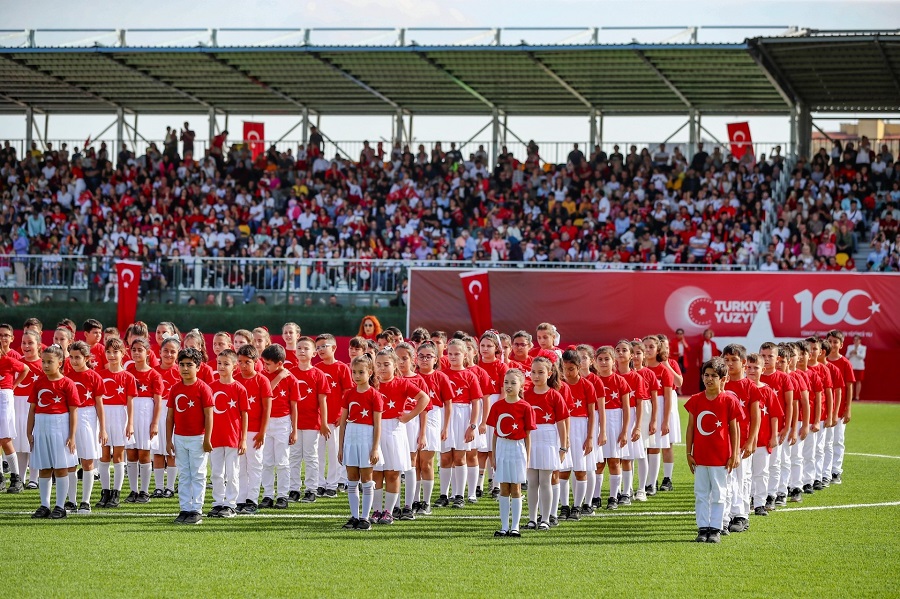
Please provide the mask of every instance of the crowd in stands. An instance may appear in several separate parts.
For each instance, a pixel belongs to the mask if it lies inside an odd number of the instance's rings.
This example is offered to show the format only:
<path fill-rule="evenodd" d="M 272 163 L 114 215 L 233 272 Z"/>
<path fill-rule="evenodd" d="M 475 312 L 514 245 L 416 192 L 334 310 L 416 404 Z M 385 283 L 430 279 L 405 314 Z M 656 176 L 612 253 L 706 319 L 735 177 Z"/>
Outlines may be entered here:
<path fill-rule="evenodd" d="M 773 201 L 773 185 L 787 165 L 778 148 L 770 156 L 746 154 L 740 162 L 717 147 L 709 154 L 702 146 L 689 158 L 677 147 L 615 149 L 609 155 L 598 146 L 587 155 L 575 144 L 564 165 L 543 162 L 538 145 L 531 141 L 524 157 L 513 156 L 504 146 L 493 168 L 483 147 L 465 157 L 455 145 L 372 147 L 367 141 L 357 160 L 323 155 L 323 136 L 313 128 L 307 146 L 281 152 L 273 146 L 253 159 L 247 146 L 227 142 L 227 130 L 212 140 L 204 156 L 194 156 L 194 136 L 187 122 L 179 135 L 171 128 L 161 149 L 154 143 L 137 156 L 124 144 L 117 154 L 101 142 L 98 148 L 33 147 L 21 157 L 7 141 L 0 151 L 0 261 L 24 254 L 99 256 L 145 260 L 154 286 L 171 285 L 173 263 L 206 256 L 287 259 L 285 268 L 259 267 L 259 286 L 277 288 L 299 272 L 289 264 L 312 263 L 303 273 L 332 290 L 344 260 L 584 262 L 613 268 L 734 265 L 767 270 L 856 270 L 851 256 L 861 237 L 872 236 L 871 270 L 898 270 L 896 237 L 900 200 L 900 168 L 886 147 L 876 154 L 864 137 L 860 144 L 821 151 L 792 167 L 789 197 L 783 205 Z M 220 265 L 211 277 L 222 285 L 240 288 L 248 284 L 246 272 Z M 766 214 L 777 215 L 778 223 L 770 244 L 762 231 Z M 357 283 L 367 285 L 397 285 L 393 274 L 390 281 L 358 277 Z M 96 283 L 108 285 L 112 272 Z"/>

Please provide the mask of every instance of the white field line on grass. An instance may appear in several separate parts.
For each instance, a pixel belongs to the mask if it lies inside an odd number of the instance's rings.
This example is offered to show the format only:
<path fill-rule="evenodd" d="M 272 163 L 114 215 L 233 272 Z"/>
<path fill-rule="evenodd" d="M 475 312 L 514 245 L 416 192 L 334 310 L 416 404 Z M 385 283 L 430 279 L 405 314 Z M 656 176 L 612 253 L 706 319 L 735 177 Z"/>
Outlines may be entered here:
<path fill-rule="evenodd" d="M 779 509 L 776 513 L 787 513 L 809 511 L 890 507 L 900 506 L 900 501 L 862 504 L 851 504 L 828 506 L 811 506 Z M 272 519 L 308 519 L 313 520 L 336 519 L 343 519 L 348 516 L 344 514 L 259 514 L 249 517 L 238 517 L 239 520 Z M 693 516 L 695 511 L 650 511 L 630 512 L 621 511 L 614 513 L 604 513 L 598 514 L 599 518 L 619 517 Z M 105 511 L 95 512 L 85 517 L 112 517 L 116 518 L 131 517 L 151 517 L 156 518 L 173 517 L 178 514 L 163 512 L 124 512 Z M 460 515 L 434 515 L 423 518 L 427 520 L 495 520 L 497 515 Z M 31 515 L 31 511 L 0 511 L 0 516 Z M 78 514 L 69 517 L 79 518 Z"/>
<path fill-rule="evenodd" d="M 886 455 L 878 454 L 856 453 L 846 453 L 845 455 L 855 456 L 862 457 L 883 458 L 888 459 L 896 459 L 900 460 L 900 456 Z"/>

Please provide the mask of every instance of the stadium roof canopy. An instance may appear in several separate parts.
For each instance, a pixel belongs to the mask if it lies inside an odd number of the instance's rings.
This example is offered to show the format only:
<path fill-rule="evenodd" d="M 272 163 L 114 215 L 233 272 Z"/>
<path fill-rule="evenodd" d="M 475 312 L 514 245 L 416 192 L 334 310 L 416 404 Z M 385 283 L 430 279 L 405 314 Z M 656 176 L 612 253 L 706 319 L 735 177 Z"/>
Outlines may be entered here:
<path fill-rule="evenodd" d="M 748 38 L 730 43 L 599 43 L 596 27 L 588 43 L 501 44 L 499 33 L 486 44 L 416 43 L 404 29 L 390 45 L 313 44 L 308 30 L 265 30 L 293 32 L 302 38 L 292 43 L 259 44 L 244 41 L 253 36 L 230 29 L 235 43 L 217 43 L 226 36 L 213 30 L 205 41 L 193 46 L 163 45 L 131 45 L 145 30 L 93 30 L 91 39 L 113 36 L 112 45 L 39 45 L 42 34 L 75 30 L 0 31 L 6 38 L 25 37 L 17 46 L 0 47 L 0 113 L 19 113 L 29 108 L 45 114 L 113 113 L 160 114 L 222 113 L 251 114 L 297 114 L 303 110 L 322 115 L 482 115 L 496 113 L 519 116 L 644 115 L 684 114 L 693 109 L 702 114 L 788 114 L 797 103 L 814 112 L 888 112 L 900 110 L 900 32 L 828 32 L 792 29 L 787 35 Z"/>

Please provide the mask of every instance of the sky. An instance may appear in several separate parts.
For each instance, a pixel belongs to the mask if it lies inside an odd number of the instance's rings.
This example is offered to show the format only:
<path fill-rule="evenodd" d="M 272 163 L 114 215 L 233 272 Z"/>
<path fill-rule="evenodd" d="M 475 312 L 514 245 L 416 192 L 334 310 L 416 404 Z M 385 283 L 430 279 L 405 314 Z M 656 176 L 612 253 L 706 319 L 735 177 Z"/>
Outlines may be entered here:
<path fill-rule="evenodd" d="M 741 41 L 747 36 L 780 34 L 783 30 L 704 30 L 703 26 L 795 26 L 817 29 L 900 29 L 900 1 L 782 0 L 611 1 L 607 0 L 362 0 L 222 0 L 211 1 L 155 0 L 150 11 L 147 3 L 130 0 L 97 0 L 80 5 L 67 0 L 0 0 L 0 29 L 103 28 L 158 28 L 295 27 L 300 28 L 407 27 L 561 27 L 700 26 L 700 42 Z M 685 123 L 686 118 L 605 118 L 604 141 L 659 143 Z M 587 118 L 509 118 L 509 127 L 521 138 L 542 141 L 585 141 L 588 137 Z M 390 139 L 392 121 L 387 117 L 327 117 L 322 117 L 322 131 L 334 140 Z M 484 118 L 415 118 L 415 141 L 465 141 L 488 121 Z M 739 118 L 735 117 L 704 118 L 703 124 L 715 138 L 726 139 L 725 123 L 748 119 L 755 141 L 786 142 L 790 134 L 786 117 Z M 99 134 L 115 117 L 111 116 L 51 116 L 48 139 L 79 140 Z M 640 42 L 687 41 L 678 30 L 601 31 L 601 42 L 620 43 L 636 38 Z M 266 138 L 276 139 L 297 123 L 297 118 L 232 115 L 228 129 L 239 132 L 241 120 L 266 122 Z M 313 40 L 390 43 L 393 33 L 355 33 L 313 32 Z M 180 126 L 186 117 L 140 117 L 138 131 L 148 139 L 161 139 L 167 125 Z M 128 40 L 193 45 L 205 36 L 186 33 L 131 34 Z M 543 43 L 572 41 L 573 32 L 504 32 L 509 39 Z M 0 139 L 24 139 L 25 116 L 0 116 Z M 410 32 L 411 39 L 459 41 L 476 37 L 478 32 L 434 33 Z M 38 42 L 61 44 L 88 40 L 91 33 L 39 34 Z M 194 115 L 186 118 L 202 136 L 208 131 L 205 117 Z M 821 119 L 815 122 L 826 131 L 838 130 L 838 121 Z M 688 136 L 685 128 L 671 140 L 684 143 Z M 280 33 L 260 34 L 259 42 L 280 37 Z M 477 140 L 490 142 L 489 127 Z M 299 128 L 286 139 L 300 139 Z M 294 43 L 297 37 L 281 39 L 279 43 Z M 103 138 L 114 139 L 114 126 Z M 220 34 L 220 45 L 229 38 Z"/>

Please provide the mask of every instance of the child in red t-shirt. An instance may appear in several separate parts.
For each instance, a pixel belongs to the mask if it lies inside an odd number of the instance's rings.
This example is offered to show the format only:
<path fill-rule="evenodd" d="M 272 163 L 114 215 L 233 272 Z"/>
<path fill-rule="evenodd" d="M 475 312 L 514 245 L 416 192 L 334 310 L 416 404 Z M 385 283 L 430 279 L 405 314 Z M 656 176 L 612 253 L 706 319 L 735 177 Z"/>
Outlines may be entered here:
<path fill-rule="evenodd" d="M 237 355 L 232 349 L 221 349 L 216 358 L 218 379 L 211 384 L 213 403 L 213 433 L 211 437 L 212 450 L 210 454 L 211 472 L 211 479 L 213 487 L 213 507 L 208 517 L 231 518 L 235 516 L 238 494 L 239 457 L 245 454 L 249 417 L 249 406 L 247 389 L 233 378 L 234 371 L 237 364 Z"/>
<path fill-rule="evenodd" d="M 723 390 L 727 369 L 725 362 L 720 358 L 716 357 L 703 363 L 702 376 L 706 390 L 691 397 L 684 407 L 690 416 L 686 436 L 687 462 L 695 477 L 695 499 L 696 519 L 699 531 L 695 540 L 699 542 L 720 543 L 720 527 L 723 521 L 726 498 L 726 486 L 727 476 L 737 465 L 740 439 L 738 424 L 740 405 L 735 394 Z"/>
<path fill-rule="evenodd" d="M 760 381 L 763 360 L 759 354 L 753 353 L 747 356 L 746 369 L 747 379 L 754 383 L 760 393 L 759 409 L 760 421 L 755 450 L 751 459 L 751 495 L 754 507 L 754 516 L 767 516 L 769 510 L 766 506 L 769 480 L 769 463 L 772 450 L 778 450 L 778 421 L 782 413 L 782 406 L 773 388 Z"/>

